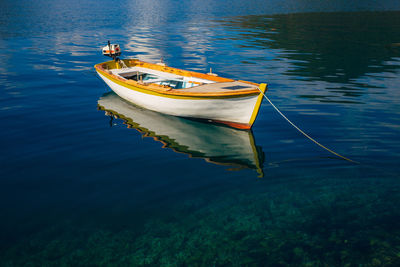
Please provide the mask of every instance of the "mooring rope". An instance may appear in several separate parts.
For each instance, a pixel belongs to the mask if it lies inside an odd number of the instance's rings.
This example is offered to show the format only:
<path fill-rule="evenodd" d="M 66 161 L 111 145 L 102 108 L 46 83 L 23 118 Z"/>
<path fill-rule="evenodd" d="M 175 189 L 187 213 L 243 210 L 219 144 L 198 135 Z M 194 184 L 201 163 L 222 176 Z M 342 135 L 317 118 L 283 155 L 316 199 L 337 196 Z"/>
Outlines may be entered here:
<path fill-rule="evenodd" d="M 341 155 L 330 149 L 321 144 L 317 141 L 311 137 L 303 131 L 287 118 L 271 101 L 263 92 L 259 89 L 261 93 L 265 98 L 280 115 L 290 124 L 301 133 L 310 140 L 322 148 L 335 155 L 345 160 L 350 162 L 359 164 L 359 162 L 355 161 L 352 160 L 346 157 Z"/>

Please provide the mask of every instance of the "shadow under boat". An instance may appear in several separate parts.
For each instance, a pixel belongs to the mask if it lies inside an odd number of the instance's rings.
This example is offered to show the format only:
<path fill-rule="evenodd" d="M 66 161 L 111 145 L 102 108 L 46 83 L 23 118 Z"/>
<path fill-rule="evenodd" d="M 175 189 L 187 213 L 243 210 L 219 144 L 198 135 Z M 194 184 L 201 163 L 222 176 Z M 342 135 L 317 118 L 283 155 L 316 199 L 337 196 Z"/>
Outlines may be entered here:
<path fill-rule="evenodd" d="M 264 154 L 261 147 L 257 146 L 251 130 L 239 130 L 202 121 L 171 116 L 144 109 L 127 102 L 114 93 L 110 92 L 103 95 L 98 101 L 98 109 L 104 111 L 109 117 L 123 120 L 127 127 L 135 129 L 144 135 L 162 143 L 164 148 L 170 148 L 176 152 L 188 154 L 191 157 L 204 159 L 208 162 L 233 167 L 229 170 L 238 170 L 244 168 L 248 168 L 256 170 L 260 177 L 264 176 L 263 170 Z"/>

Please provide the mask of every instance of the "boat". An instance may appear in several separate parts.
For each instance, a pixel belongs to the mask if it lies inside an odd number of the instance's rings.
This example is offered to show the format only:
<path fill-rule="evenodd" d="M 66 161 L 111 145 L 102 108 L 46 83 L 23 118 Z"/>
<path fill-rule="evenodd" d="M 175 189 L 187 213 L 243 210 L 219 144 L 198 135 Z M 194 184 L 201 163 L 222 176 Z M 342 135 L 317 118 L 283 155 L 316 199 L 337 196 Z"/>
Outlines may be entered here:
<path fill-rule="evenodd" d="M 95 70 L 108 86 L 118 95 L 127 101 L 147 109 L 174 116 L 194 118 L 227 125 L 239 129 L 250 129 L 255 121 L 263 99 L 263 95 L 267 89 L 267 83 L 258 84 L 251 82 L 220 77 L 212 72 L 206 74 L 167 66 L 164 62 L 154 63 L 145 62 L 138 59 L 118 59 L 121 52 L 119 45 L 109 43 L 103 50 L 103 54 L 114 59 L 95 65 Z"/>
<path fill-rule="evenodd" d="M 154 140 L 163 144 L 162 148 L 168 148 L 178 153 L 183 153 L 187 155 L 191 158 L 199 158 L 203 159 L 207 162 L 219 165 L 227 166 L 229 170 L 251 169 L 256 171 L 259 177 L 263 177 L 263 165 L 265 157 L 261 147 L 256 145 L 255 139 L 251 130 L 245 131 L 222 125 L 214 124 L 196 120 L 167 115 L 152 111 L 132 104 L 122 99 L 112 91 L 103 95 L 98 101 L 98 109 L 104 111 L 106 115 L 110 117 L 110 125 L 114 125 L 117 121 L 121 120 L 129 129 L 134 129 L 140 133 L 145 137 L 153 138 Z"/>

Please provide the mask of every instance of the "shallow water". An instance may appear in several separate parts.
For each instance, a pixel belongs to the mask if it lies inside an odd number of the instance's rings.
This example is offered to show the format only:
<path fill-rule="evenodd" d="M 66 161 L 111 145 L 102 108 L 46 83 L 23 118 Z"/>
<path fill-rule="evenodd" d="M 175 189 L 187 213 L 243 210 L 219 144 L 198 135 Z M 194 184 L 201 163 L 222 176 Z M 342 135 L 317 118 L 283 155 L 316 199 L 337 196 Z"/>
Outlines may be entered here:
<path fill-rule="evenodd" d="M 111 3 L 104 1 L 26 1 L 0 2 L 0 85 L 0 117 L 2 124 L 0 135 L 0 263 L 5 266 L 81 265 L 180 266 L 360 266 L 400 266 L 400 233 L 398 204 L 400 200 L 399 162 L 400 150 L 400 106 L 398 89 L 400 85 L 400 11 L 398 1 L 382 1 L 378 4 L 367 1 L 344 2 L 328 1 L 322 6 L 315 6 L 306 1 L 247 1 L 233 1 L 229 6 L 223 1 L 121 1 L 108 8 Z M 162 58 L 170 66 L 206 72 L 211 68 L 221 76 L 269 84 L 268 97 L 296 124 L 324 145 L 360 163 L 353 164 L 337 158 L 306 139 L 288 124 L 264 101 L 252 132 L 237 131 L 229 128 L 157 114 L 129 106 L 110 92 L 109 88 L 96 76 L 93 65 L 106 60 L 99 51 L 108 39 L 121 44 L 125 56 L 155 62 Z"/>

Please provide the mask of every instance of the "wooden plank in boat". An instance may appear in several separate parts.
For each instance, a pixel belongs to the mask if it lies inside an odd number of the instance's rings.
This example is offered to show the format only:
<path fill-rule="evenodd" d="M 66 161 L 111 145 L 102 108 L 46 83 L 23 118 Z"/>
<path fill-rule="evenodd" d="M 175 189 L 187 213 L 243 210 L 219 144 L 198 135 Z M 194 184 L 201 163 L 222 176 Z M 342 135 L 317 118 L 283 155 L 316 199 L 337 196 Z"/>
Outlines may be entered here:
<path fill-rule="evenodd" d="M 235 82 L 225 82 L 215 83 L 205 84 L 198 86 L 188 88 L 180 89 L 176 89 L 178 92 L 178 90 L 184 92 L 222 92 L 243 91 L 249 91 L 257 90 L 258 85 L 255 85 L 238 81 L 233 81 Z"/>

